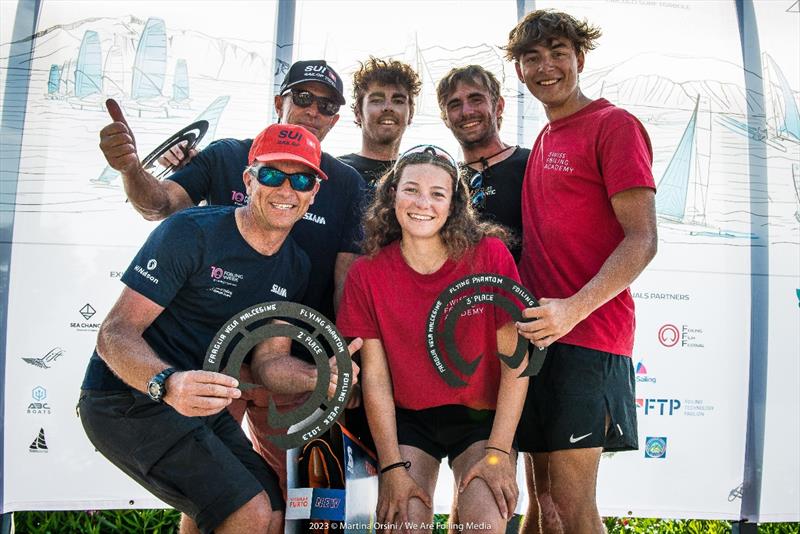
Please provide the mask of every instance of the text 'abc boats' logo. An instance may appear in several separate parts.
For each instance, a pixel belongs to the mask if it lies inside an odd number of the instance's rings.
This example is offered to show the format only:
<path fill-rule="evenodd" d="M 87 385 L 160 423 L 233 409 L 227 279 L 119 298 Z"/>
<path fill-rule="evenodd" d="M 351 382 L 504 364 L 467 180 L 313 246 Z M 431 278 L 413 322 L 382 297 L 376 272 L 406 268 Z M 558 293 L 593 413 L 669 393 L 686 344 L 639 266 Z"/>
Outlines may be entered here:
<path fill-rule="evenodd" d="M 644 453 L 645 458 L 652 458 L 661 459 L 666 458 L 667 448 L 667 437 L 647 437 L 645 442 Z"/>
<path fill-rule="evenodd" d="M 100 323 L 88 322 L 91 318 L 95 316 L 96 312 L 95 308 L 88 302 L 81 307 L 78 311 L 85 321 L 75 322 L 70 322 L 70 328 L 71 328 L 77 331 L 91 331 L 95 332 L 100 328 Z"/>
<path fill-rule="evenodd" d="M 668 348 L 678 346 L 682 348 L 705 348 L 702 340 L 703 330 L 686 324 L 678 326 L 671 324 L 663 324 L 658 331 L 658 340 L 661 345 Z"/>
<path fill-rule="evenodd" d="M 32 389 L 31 395 L 33 402 L 29 403 L 27 409 L 27 414 L 43 415 L 47 415 L 51 414 L 51 410 L 49 403 L 45 402 L 47 396 L 47 392 L 45 388 L 41 386 L 37 386 Z"/>

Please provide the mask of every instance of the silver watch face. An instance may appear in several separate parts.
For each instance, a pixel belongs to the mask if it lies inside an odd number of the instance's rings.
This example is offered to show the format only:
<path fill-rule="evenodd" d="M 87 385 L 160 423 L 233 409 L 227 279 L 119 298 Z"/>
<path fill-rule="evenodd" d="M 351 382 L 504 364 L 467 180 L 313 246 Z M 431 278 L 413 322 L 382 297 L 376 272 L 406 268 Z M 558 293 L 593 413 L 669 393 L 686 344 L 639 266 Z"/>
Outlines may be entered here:
<path fill-rule="evenodd" d="M 162 384 L 152 379 L 148 384 L 148 395 L 154 400 L 160 400 L 162 395 L 163 389 Z"/>

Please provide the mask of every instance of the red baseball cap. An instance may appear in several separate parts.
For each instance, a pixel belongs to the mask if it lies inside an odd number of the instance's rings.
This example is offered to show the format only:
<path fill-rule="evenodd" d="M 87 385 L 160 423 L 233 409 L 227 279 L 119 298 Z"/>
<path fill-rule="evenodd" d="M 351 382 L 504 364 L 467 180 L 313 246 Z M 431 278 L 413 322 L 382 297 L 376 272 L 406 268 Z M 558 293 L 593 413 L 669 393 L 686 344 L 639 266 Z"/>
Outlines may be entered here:
<path fill-rule="evenodd" d="M 248 158 L 250 165 L 256 161 L 264 163 L 279 161 L 288 161 L 300 163 L 311 168 L 323 179 L 327 180 L 326 174 L 320 169 L 321 155 L 321 147 L 317 138 L 304 127 L 290 124 L 273 124 L 257 135 L 252 144 Z"/>

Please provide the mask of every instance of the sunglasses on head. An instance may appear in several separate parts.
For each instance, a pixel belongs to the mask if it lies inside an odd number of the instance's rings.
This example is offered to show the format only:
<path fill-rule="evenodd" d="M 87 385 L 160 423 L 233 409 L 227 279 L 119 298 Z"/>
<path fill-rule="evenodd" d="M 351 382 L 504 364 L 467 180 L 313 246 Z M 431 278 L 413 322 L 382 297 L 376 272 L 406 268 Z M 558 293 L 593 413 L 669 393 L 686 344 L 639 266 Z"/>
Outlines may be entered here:
<path fill-rule="evenodd" d="M 334 116 L 339 112 L 340 104 L 326 97 L 317 96 L 306 90 L 290 89 L 293 104 L 301 108 L 308 108 L 315 102 L 316 102 L 319 113 L 325 116 Z"/>
<path fill-rule="evenodd" d="M 395 166 L 405 158 L 415 154 L 429 154 L 433 156 L 438 160 L 448 165 L 455 171 L 458 178 L 459 171 L 457 164 L 454 158 L 446 151 L 438 146 L 426 144 L 415 146 L 405 151 L 396 161 Z M 456 189 L 457 191 L 460 179 L 456 178 Z"/>
<path fill-rule="evenodd" d="M 303 172 L 289 174 L 275 168 L 266 166 L 256 167 L 258 168 L 251 167 L 249 171 L 258 181 L 261 184 L 268 187 L 279 187 L 288 179 L 293 190 L 300 192 L 307 192 L 311 191 L 320 179 L 316 174 Z"/>

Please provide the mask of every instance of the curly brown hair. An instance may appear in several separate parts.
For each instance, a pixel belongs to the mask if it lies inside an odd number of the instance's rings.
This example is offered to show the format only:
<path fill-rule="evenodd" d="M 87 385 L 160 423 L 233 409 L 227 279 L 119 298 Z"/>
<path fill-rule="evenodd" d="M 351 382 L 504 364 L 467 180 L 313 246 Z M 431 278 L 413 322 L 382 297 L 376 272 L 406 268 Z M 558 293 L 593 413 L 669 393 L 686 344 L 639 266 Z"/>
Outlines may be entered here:
<path fill-rule="evenodd" d="M 408 64 L 395 60 L 384 60 L 370 56 L 366 62 L 360 63 L 360 68 L 353 74 L 353 96 L 354 100 L 351 108 L 355 115 L 361 108 L 366 93 L 370 84 L 375 82 L 386 85 L 396 85 L 402 87 L 408 91 L 411 116 L 414 111 L 414 98 L 420 94 L 421 84 L 419 76 Z"/>
<path fill-rule="evenodd" d="M 365 254 L 373 258 L 381 248 L 401 238 L 402 230 L 395 214 L 395 195 L 397 186 L 405 168 L 412 165 L 430 164 L 445 170 L 451 178 L 453 190 L 449 215 L 440 233 L 450 259 L 458 260 L 484 237 L 497 237 L 507 243 L 511 239 L 510 234 L 504 227 L 491 222 L 479 220 L 469 201 L 467 189 L 457 169 L 432 153 L 425 151 L 401 156 L 394 167 L 387 172 L 381 179 L 372 202 L 367 209 L 364 218 L 365 235 L 362 247 Z"/>
<path fill-rule="evenodd" d="M 577 53 L 583 53 L 596 47 L 596 41 L 602 34 L 600 28 L 589 24 L 587 20 L 579 21 L 569 14 L 552 10 L 537 10 L 527 14 L 510 32 L 507 45 L 503 48 L 507 60 L 516 61 L 526 52 L 536 45 L 549 43 L 554 38 L 564 37 L 570 42 Z"/>

